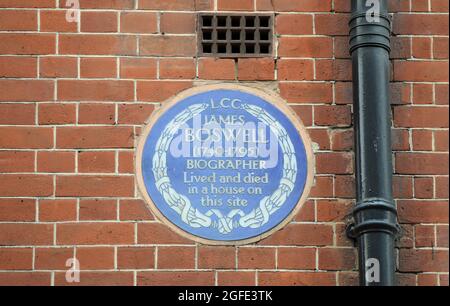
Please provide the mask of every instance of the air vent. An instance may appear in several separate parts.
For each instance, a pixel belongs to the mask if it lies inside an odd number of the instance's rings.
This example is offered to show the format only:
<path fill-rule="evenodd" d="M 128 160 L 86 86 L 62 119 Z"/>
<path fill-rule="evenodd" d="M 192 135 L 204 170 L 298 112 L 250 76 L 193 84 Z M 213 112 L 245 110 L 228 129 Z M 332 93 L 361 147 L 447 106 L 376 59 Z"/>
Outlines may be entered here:
<path fill-rule="evenodd" d="M 198 20 L 199 24 L 198 26 L 199 56 L 222 57 L 234 58 L 243 57 L 268 57 L 272 56 L 273 44 L 273 15 L 263 14 L 200 14 Z"/>

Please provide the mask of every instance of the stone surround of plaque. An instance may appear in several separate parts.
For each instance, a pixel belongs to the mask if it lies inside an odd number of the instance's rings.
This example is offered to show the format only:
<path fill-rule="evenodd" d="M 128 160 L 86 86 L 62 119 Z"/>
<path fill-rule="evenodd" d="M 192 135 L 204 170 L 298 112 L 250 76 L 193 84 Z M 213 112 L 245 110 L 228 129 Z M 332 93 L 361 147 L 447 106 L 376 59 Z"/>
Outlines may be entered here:
<path fill-rule="evenodd" d="M 163 103 L 161 108 L 153 114 L 142 134 L 136 160 L 136 171 L 140 192 L 156 217 L 178 233 L 200 243 L 218 245 L 238 245 L 256 242 L 270 235 L 288 224 L 306 200 L 313 181 L 313 158 L 309 137 L 304 127 L 292 109 L 279 96 L 257 89 L 240 86 L 223 84 L 192 88 Z"/>

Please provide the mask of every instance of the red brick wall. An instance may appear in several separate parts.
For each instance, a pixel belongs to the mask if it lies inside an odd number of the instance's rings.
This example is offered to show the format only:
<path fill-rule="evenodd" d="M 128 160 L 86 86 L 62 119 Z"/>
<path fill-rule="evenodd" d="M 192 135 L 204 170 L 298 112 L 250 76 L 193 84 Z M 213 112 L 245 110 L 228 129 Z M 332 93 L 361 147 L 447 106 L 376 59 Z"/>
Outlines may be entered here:
<path fill-rule="evenodd" d="M 356 251 L 344 232 L 346 217 L 353 204 L 354 193 L 353 178 L 351 72 L 347 43 L 349 0 L 81 0 L 81 23 L 66 23 L 63 0 L 0 0 L 0 284 L 65 285 L 66 260 L 76 255 L 81 265 L 81 284 L 151 285 L 155 284 L 256 285 L 348 285 L 357 283 Z M 254 245 L 239 247 L 211 247 L 196 244 L 175 234 L 153 217 L 143 202 L 136 188 L 133 162 L 136 144 L 144 123 L 159 103 L 189 87 L 216 81 L 247 82 L 279 92 L 303 120 L 314 142 L 317 174 L 309 200 L 292 223 L 269 238 Z M 392 96 L 395 174 L 394 188 L 404 234 L 398 244 L 398 277 L 402 285 L 448 285 L 448 0 L 392 0 L 393 15 Z M 276 11 L 277 59 L 228 59 L 196 58 L 195 12 L 216 10 Z"/>

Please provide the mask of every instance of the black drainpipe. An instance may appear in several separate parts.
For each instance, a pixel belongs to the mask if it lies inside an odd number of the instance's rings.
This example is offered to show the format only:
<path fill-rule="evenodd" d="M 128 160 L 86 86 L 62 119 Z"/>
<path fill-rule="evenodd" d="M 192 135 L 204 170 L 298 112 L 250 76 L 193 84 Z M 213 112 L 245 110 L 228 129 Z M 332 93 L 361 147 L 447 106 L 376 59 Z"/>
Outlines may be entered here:
<path fill-rule="evenodd" d="M 394 245 L 396 236 L 398 232 L 397 213 L 392 193 L 391 115 L 389 96 L 390 64 L 389 58 L 390 50 L 390 28 L 391 24 L 388 12 L 387 0 L 368 1 L 364 0 L 351 0 L 352 14 L 350 22 L 350 52 L 352 57 L 353 73 L 354 119 L 356 178 L 356 204 L 353 211 L 354 224 L 348 226 L 348 235 L 356 240 L 358 247 L 360 283 L 363 286 L 390 286 L 395 285 L 395 273 L 396 265 Z"/>

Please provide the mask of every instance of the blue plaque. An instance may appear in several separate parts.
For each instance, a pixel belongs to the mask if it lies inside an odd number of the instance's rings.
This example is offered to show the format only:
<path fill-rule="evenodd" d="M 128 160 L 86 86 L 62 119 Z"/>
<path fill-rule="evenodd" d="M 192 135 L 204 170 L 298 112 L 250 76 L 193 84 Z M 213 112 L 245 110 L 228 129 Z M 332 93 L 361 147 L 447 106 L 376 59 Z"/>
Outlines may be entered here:
<path fill-rule="evenodd" d="M 136 164 L 138 183 L 141 192 L 155 215 L 180 234 L 205 244 L 240 244 L 258 241 L 287 224 L 305 201 L 312 182 L 312 157 L 309 139 L 302 124 L 287 104 L 279 98 L 256 90 L 234 85 L 216 85 L 191 89 L 165 104 L 152 116 L 140 142 Z"/>

